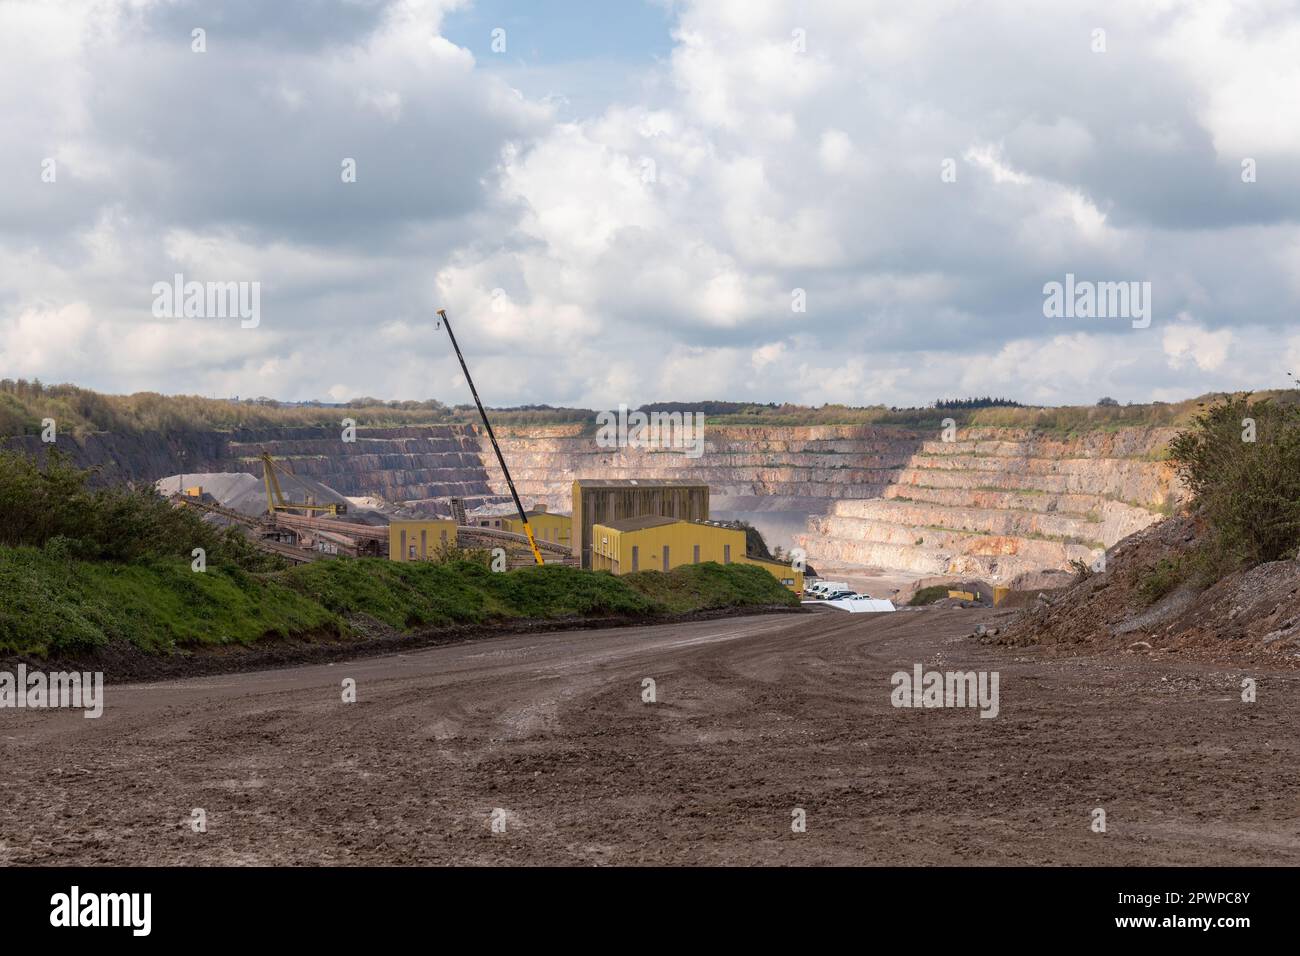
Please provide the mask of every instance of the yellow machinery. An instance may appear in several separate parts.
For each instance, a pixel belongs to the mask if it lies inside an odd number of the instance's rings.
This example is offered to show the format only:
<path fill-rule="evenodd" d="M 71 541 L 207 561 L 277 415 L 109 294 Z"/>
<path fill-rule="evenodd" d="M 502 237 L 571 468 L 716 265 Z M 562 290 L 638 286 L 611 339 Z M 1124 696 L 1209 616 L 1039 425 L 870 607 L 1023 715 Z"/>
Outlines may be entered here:
<path fill-rule="evenodd" d="M 484 407 L 480 400 L 467 366 L 453 332 L 445 310 L 438 310 L 437 314 L 446 328 L 483 422 L 508 486 L 519 515 L 519 519 L 530 546 L 537 565 L 544 565 L 541 552 L 536 543 L 533 530 L 520 500 Z"/>
<path fill-rule="evenodd" d="M 263 466 L 263 477 L 266 490 L 269 514 L 286 511 L 303 511 L 309 514 L 318 513 L 333 515 L 347 514 L 347 505 L 334 503 L 320 504 L 289 501 L 284 496 L 276 472 L 281 472 L 301 485 L 302 483 L 293 473 L 283 468 L 265 452 L 260 456 Z"/>

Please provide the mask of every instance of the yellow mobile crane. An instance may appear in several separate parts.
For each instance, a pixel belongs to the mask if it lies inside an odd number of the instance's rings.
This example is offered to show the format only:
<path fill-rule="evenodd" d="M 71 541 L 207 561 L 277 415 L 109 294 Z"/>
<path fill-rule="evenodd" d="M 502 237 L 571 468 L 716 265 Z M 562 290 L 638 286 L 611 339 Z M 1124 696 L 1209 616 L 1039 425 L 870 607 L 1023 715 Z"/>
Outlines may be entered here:
<path fill-rule="evenodd" d="M 441 309 L 436 311 L 446 329 L 459 361 L 507 483 L 537 565 L 544 565 L 541 552 L 537 546 L 533 532 L 507 467 L 502 453 L 483 405 L 479 397 L 471 377 L 464 358 L 456 340 L 445 309 Z"/>
<path fill-rule="evenodd" d="M 280 471 L 306 489 L 305 485 L 291 472 L 282 468 L 268 453 L 263 452 L 260 457 L 263 467 L 263 477 L 266 490 L 269 514 L 273 515 L 279 511 L 303 511 L 310 514 L 318 512 L 333 515 L 347 514 L 347 505 L 335 503 L 320 504 L 295 502 L 285 499 L 276 472 Z"/>

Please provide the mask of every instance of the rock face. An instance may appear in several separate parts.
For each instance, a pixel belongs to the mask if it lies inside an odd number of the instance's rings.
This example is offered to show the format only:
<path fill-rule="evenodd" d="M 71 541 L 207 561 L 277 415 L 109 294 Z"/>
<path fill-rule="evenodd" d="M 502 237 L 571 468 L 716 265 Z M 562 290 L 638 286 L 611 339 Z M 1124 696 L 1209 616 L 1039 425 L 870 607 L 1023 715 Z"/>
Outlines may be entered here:
<path fill-rule="evenodd" d="M 692 459 L 682 451 L 598 447 L 593 430 L 569 425 L 496 430 L 521 497 L 544 501 L 551 507 L 567 511 L 571 504 L 571 482 L 576 478 L 654 478 L 708 482 L 713 512 L 769 512 L 826 513 L 841 498 L 867 498 L 881 495 L 921 443 L 920 435 L 903 430 L 854 426 L 783 427 L 751 426 L 706 427 L 704 454 Z M 505 493 L 505 484 L 489 443 L 484 442 L 481 459 L 495 490 Z"/>
<path fill-rule="evenodd" d="M 358 430 L 355 442 L 343 442 L 341 428 L 303 428 L 157 434 L 93 434 L 80 439 L 60 437 L 56 446 L 83 467 L 95 466 L 100 482 L 125 481 L 152 482 L 165 476 L 187 472 L 244 472 L 262 477 L 261 453 L 266 452 L 285 464 L 292 472 L 320 482 L 347 496 L 375 495 L 394 502 L 404 501 L 445 511 L 447 496 L 464 497 L 468 507 L 500 500 L 490 487 L 482 465 L 478 432 L 468 426 L 452 425 Z M 39 455 L 47 448 L 35 437 L 12 440 L 6 445 Z M 293 495 L 293 487 L 285 487 L 286 494 Z"/>
<path fill-rule="evenodd" d="M 947 443 L 909 430 L 858 426 L 706 428 L 705 454 L 692 460 L 680 451 L 600 448 L 578 425 L 506 431 L 501 437 L 520 495 L 567 510 L 572 478 L 673 478 L 705 481 L 711 486 L 713 514 L 743 516 L 764 530 L 764 517 L 790 515 L 806 526 L 796 538 L 813 562 L 862 564 L 933 575 L 970 575 L 1001 582 L 1025 572 L 1068 567 L 1071 560 L 1094 561 L 1103 549 L 1160 518 L 1180 495 L 1170 465 L 1161 459 L 1172 429 L 1127 429 L 1063 439 L 1022 429 L 967 429 Z M 505 484 L 487 446 L 483 462 L 495 491 L 505 492 Z"/>
<path fill-rule="evenodd" d="M 823 560 L 865 563 L 929 574 L 971 575 L 1002 583 L 1024 572 L 1063 567 L 1078 559 L 1092 564 L 1108 546 L 1162 517 L 1180 495 L 1171 465 L 1160 459 L 1173 431 L 1169 429 L 1133 429 L 1111 432 L 1092 432 L 1070 439 L 1004 429 L 971 429 L 957 433 L 954 442 L 925 441 L 878 499 L 837 502 L 830 515 L 812 519 L 805 547 Z"/>
<path fill-rule="evenodd" d="M 715 517 L 743 517 L 762 529 L 772 543 L 801 544 L 812 562 L 860 564 L 932 575 L 966 575 L 1002 582 L 1020 573 L 1067 566 L 1072 559 L 1092 561 L 1102 549 L 1155 521 L 1180 494 L 1162 451 L 1174 432 L 1168 428 L 1095 431 L 1068 438 L 1014 429 L 959 430 L 952 442 L 937 441 L 934 433 L 873 426 L 707 426 L 703 455 L 691 459 L 683 451 L 598 447 L 593 424 L 499 429 L 497 433 L 523 500 L 568 512 L 574 478 L 663 478 L 708 482 Z M 95 435 L 57 443 L 80 464 L 101 466 L 101 480 L 149 481 L 186 471 L 262 473 L 258 457 L 264 450 L 300 473 L 350 496 L 374 496 L 446 513 L 448 496 L 465 497 L 467 507 L 507 501 L 508 490 L 490 445 L 474 427 L 451 425 L 357 430 L 355 442 L 345 443 L 337 429 L 313 428 L 131 435 Z M 8 443 L 34 454 L 44 450 L 37 437 Z"/>

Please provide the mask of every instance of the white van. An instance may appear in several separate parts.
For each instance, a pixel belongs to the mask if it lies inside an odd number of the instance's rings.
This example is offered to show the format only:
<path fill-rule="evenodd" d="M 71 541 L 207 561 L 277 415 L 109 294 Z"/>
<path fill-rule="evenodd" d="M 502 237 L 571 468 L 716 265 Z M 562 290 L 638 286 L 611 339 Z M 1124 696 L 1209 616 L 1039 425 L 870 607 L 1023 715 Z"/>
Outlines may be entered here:
<path fill-rule="evenodd" d="M 824 598 L 827 594 L 848 589 L 845 582 L 822 581 L 814 582 L 806 591 L 809 596 L 815 598 Z"/>

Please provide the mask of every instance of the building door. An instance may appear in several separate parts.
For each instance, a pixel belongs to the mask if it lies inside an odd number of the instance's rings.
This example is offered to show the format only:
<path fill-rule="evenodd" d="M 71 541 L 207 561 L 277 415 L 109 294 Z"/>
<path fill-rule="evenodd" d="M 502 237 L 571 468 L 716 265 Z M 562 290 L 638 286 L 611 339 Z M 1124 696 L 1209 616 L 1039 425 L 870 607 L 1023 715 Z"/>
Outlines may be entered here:
<path fill-rule="evenodd" d="M 631 552 L 631 570 L 634 572 L 638 571 L 639 567 L 639 547 L 634 545 Z"/>
<path fill-rule="evenodd" d="M 730 544 L 724 544 L 724 564 L 729 564 L 731 560 L 731 548 Z"/>
<path fill-rule="evenodd" d="M 670 564 L 669 547 L 666 543 L 663 547 L 662 566 L 662 570 L 667 573 L 670 569 Z"/>
<path fill-rule="evenodd" d="M 695 544 L 693 548 L 693 563 L 697 564 L 700 563 L 700 544 Z"/>

